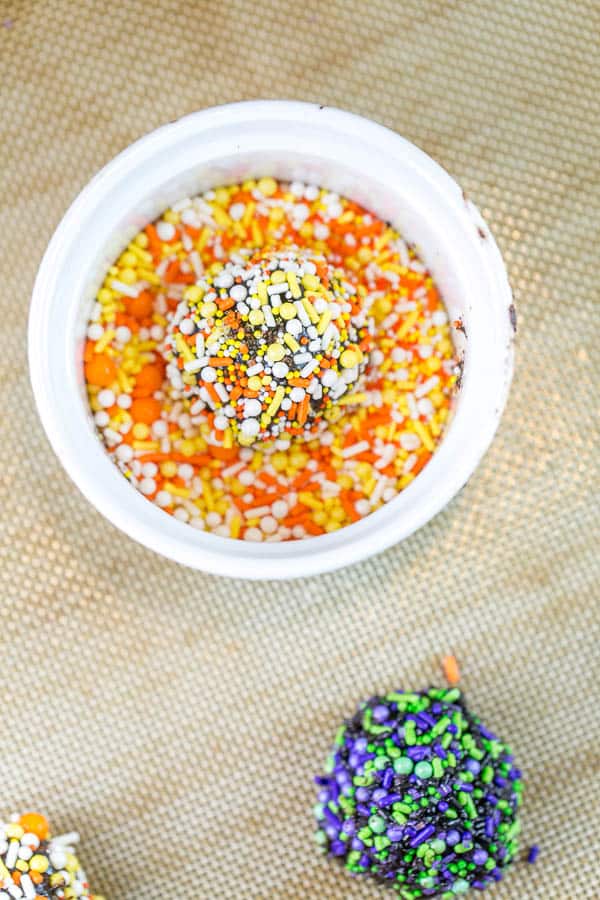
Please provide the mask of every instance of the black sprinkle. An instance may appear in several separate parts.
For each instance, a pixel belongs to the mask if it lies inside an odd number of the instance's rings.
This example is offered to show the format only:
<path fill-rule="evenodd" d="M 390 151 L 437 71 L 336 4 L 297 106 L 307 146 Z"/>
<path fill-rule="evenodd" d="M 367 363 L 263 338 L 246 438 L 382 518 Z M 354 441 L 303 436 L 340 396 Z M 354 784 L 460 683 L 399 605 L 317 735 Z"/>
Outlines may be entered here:
<path fill-rule="evenodd" d="M 477 230 L 479 235 L 481 239 L 485 240 L 489 237 L 485 231 L 482 227 L 478 226 Z"/>
<path fill-rule="evenodd" d="M 517 315 L 515 305 L 511 304 L 508 311 L 509 313 L 509 319 L 514 333 L 517 334 Z"/>

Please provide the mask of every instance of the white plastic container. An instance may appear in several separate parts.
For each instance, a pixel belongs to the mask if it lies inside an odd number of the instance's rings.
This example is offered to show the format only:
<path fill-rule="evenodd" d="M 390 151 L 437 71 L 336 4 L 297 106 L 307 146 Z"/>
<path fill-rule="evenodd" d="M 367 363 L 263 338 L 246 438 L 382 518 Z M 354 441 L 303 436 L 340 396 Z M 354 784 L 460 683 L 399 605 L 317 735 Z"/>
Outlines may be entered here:
<path fill-rule="evenodd" d="M 48 246 L 35 283 L 29 320 L 29 355 L 32 385 L 41 419 L 53 447 L 69 475 L 92 504 L 117 527 L 142 544 L 185 565 L 213 573 L 244 578 L 285 579 L 328 571 L 361 560 L 407 537 L 441 510 L 468 480 L 491 441 L 504 406 L 512 373 L 514 308 L 504 265 L 495 243 L 478 212 L 447 173 L 421 150 L 387 129 L 361 117 L 332 108 L 286 101 L 260 101 L 229 105 L 194 113 L 146 136 L 117 156 L 85 187 L 65 215 Z M 128 484 L 106 454 L 96 434 L 87 405 L 81 357 L 86 323 L 93 299 L 108 266 L 141 227 L 178 199 L 220 185 L 262 175 L 316 183 L 354 199 L 396 226 L 409 241 L 415 243 L 441 289 L 451 320 L 461 318 L 467 336 L 454 334 L 465 364 L 453 422 L 429 464 L 399 496 L 357 523 L 327 535 L 285 543 L 251 543 L 200 532 L 162 512 Z"/>

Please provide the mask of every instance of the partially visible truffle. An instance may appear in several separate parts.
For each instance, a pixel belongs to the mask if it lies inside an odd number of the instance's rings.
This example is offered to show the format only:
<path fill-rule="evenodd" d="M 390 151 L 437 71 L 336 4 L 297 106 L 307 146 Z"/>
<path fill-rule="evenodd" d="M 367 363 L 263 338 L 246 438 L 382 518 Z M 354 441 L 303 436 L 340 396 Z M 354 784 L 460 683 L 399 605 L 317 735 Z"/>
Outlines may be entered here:
<path fill-rule="evenodd" d="M 514 766 L 512 752 L 467 707 L 459 689 L 431 689 L 419 692 L 392 692 L 361 704 L 356 714 L 340 728 L 324 775 L 315 778 L 319 791 L 315 812 L 318 823 L 317 840 L 329 854 L 339 858 L 350 872 L 370 875 L 394 888 L 403 899 L 438 896 L 448 900 L 472 888 L 481 889 L 500 879 L 516 853 L 519 828 L 518 812 L 522 788 L 520 771 Z"/>
<path fill-rule="evenodd" d="M 218 264 L 185 291 L 184 298 L 172 318 L 165 343 L 167 373 L 174 388 L 184 396 L 198 396 L 198 409 L 213 410 L 215 430 L 229 435 L 244 446 L 286 435 L 311 437 L 319 423 L 338 402 L 347 402 L 366 367 L 370 345 L 370 324 L 364 293 L 353 281 L 353 276 L 335 268 L 318 254 L 288 248 Z"/>
<path fill-rule="evenodd" d="M 53 837 L 50 833 L 48 822 L 44 816 L 38 813 L 25 813 L 5 823 L 0 823 L 0 900 L 38 900 L 42 898 L 89 898 L 93 900 L 104 900 L 100 896 L 91 894 L 86 876 L 74 852 L 74 846 L 80 838 L 75 832 Z"/>

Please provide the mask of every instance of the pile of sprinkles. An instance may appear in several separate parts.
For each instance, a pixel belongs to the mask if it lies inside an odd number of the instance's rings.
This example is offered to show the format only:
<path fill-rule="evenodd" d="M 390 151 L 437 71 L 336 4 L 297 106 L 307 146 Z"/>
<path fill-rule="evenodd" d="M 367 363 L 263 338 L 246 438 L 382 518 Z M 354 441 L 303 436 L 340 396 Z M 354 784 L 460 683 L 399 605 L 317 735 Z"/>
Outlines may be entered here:
<path fill-rule="evenodd" d="M 74 845 L 80 840 L 75 832 L 55 837 L 51 836 L 48 822 L 42 814 L 29 812 L 13 818 L 5 823 L 0 823 L 0 900 L 41 900 L 45 898 L 90 898 L 94 900 L 104 900 L 100 896 L 91 894 L 85 874 L 74 852 Z"/>
<path fill-rule="evenodd" d="M 514 766 L 511 749 L 483 725 L 479 718 L 470 713 L 458 687 L 410 692 L 399 691 L 375 697 L 360 705 L 355 715 L 340 728 L 324 774 L 315 779 L 319 789 L 315 814 L 318 822 L 317 841 L 352 873 L 369 875 L 393 887 L 403 899 L 437 896 L 450 900 L 472 888 L 481 889 L 502 878 L 504 868 L 515 858 L 520 827 L 518 816 L 522 788 L 520 771 Z"/>
<path fill-rule="evenodd" d="M 84 367 L 90 405 L 102 443 L 122 473 L 147 499 L 185 523 L 226 537 L 268 542 L 303 538 L 335 531 L 364 517 L 400 493 L 431 459 L 448 420 L 458 368 L 446 312 L 433 280 L 416 253 L 393 228 L 352 201 L 313 185 L 278 182 L 267 176 L 184 199 L 139 233 L 108 271 L 92 309 L 84 351 Z"/>

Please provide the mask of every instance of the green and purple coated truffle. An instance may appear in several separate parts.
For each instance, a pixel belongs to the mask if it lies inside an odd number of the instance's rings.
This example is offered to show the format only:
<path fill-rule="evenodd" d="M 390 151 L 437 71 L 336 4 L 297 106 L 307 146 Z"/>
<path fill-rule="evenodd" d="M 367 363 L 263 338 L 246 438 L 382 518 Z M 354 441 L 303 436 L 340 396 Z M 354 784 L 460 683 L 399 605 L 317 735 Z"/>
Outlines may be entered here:
<path fill-rule="evenodd" d="M 315 778 L 319 791 L 315 812 L 318 823 L 317 841 L 352 873 L 367 874 L 393 887 L 403 899 L 441 896 L 448 900 L 473 888 L 481 890 L 502 878 L 503 872 L 517 854 L 518 816 L 522 787 L 520 771 L 515 767 L 510 748 L 470 713 L 458 688 L 432 689 L 420 692 L 393 692 L 361 703 L 355 715 L 340 728 L 324 774 Z"/>

